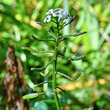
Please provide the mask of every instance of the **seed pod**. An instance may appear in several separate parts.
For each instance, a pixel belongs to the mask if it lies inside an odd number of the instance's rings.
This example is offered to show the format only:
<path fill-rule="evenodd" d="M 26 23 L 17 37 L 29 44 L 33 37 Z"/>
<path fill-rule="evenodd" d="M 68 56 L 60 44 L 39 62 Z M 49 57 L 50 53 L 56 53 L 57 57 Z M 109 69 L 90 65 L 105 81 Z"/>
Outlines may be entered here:
<path fill-rule="evenodd" d="M 45 70 L 46 68 L 47 67 L 43 67 L 41 68 L 31 68 L 31 70 L 35 70 L 39 72 L 41 72 Z"/>
<path fill-rule="evenodd" d="M 23 99 L 31 99 L 36 97 L 40 94 L 36 93 L 33 93 L 25 95 L 24 94 Z"/>

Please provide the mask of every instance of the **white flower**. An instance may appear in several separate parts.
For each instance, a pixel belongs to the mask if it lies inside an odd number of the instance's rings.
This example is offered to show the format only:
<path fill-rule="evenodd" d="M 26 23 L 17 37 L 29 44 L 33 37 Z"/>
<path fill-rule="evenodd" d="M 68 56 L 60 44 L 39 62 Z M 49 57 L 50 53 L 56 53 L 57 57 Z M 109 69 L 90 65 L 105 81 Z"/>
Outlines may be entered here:
<path fill-rule="evenodd" d="M 71 20 L 71 16 L 68 15 L 64 17 L 63 22 L 65 24 L 66 24 Z"/>
<path fill-rule="evenodd" d="M 60 18 L 64 17 L 63 16 L 61 12 L 58 16 Z"/>
<path fill-rule="evenodd" d="M 54 14 L 53 12 L 53 17 L 57 17 L 61 18 L 62 16 L 63 15 L 59 12 L 55 12 Z"/>
<path fill-rule="evenodd" d="M 67 12 L 63 11 L 62 10 L 63 17 L 64 17 L 68 16 Z"/>
<path fill-rule="evenodd" d="M 64 19 L 63 22 L 65 24 L 67 24 L 69 20 L 68 19 Z"/>
<path fill-rule="evenodd" d="M 46 15 L 51 14 L 53 14 L 53 9 L 49 9 L 46 13 Z"/>
<path fill-rule="evenodd" d="M 66 12 L 62 9 L 60 8 L 56 8 L 54 11 L 56 12 L 54 13 L 53 14 L 54 17 L 58 16 L 60 18 L 68 17 L 70 16 L 66 13 L 68 12 Z"/>
<path fill-rule="evenodd" d="M 60 21 L 64 23 L 62 24 L 66 24 L 71 20 L 71 16 L 68 15 L 67 12 L 66 13 L 63 9 L 59 8 L 55 8 L 57 9 L 52 10 L 54 9 L 49 9 L 46 13 L 47 16 L 44 20 L 44 24 L 46 22 L 50 22 L 53 16 L 54 17 L 58 17 L 58 21 Z"/>
<path fill-rule="evenodd" d="M 55 12 L 60 12 L 64 9 L 58 8 L 57 8 L 56 7 Z"/>
<path fill-rule="evenodd" d="M 53 17 L 56 17 L 60 15 L 60 13 L 59 12 L 55 12 L 54 14 L 53 12 Z"/>
<path fill-rule="evenodd" d="M 71 16 L 67 15 L 64 17 L 63 18 L 63 23 L 66 24 L 71 20 Z"/>
<path fill-rule="evenodd" d="M 44 24 L 46 22 L 50 22 L 51 20 L 51 16 L 49 14 L 44 20 Z"/>

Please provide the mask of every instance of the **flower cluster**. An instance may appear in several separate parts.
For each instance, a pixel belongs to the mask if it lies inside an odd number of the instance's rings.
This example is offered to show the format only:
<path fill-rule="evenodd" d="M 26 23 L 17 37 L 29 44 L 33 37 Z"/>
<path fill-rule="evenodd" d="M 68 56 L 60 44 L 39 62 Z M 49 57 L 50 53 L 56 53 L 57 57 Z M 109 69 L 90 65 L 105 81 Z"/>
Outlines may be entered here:
<path fill-rule="evenodd" d="M 55 8 L 57 9 L 51 9 L 46 12 L 46 16 L 47 15 L 45 19 L 44 18 L 44 23 L 52 21 L 54 18 L 56 21 L 56 17 L 58 21 L 62 21 L 63 24 L 67 24 L 68 22 L 71 18 L 64 10 L 60 8 Z"/>

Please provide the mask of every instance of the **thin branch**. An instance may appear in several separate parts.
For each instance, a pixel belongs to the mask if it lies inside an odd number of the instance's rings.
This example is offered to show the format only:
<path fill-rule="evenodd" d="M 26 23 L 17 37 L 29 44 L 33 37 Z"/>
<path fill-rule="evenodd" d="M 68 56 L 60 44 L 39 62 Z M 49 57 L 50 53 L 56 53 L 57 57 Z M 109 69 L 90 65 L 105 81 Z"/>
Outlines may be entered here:
<path fill-rule="evenodd" d="M 39 72 L 41 72 L 45 70 L 54 60 L 53 58 L 45 67 L 37 68 L 33 67 L 35 68 L 31 68 L 31 70 L 35 70 Z"/>
<path fill-rule="evenodd" d="M 65 36 L 68 37 L 66 36 L 73 37 L 74 37 L 82 35 L 88 32 L 81 32 L 71 35 L 64 35 L 65 38 Z"/>
<path fill-rule="evenodd" d="M 59 31 L 63 28 L 69 24 L 75 19 L 76 15 L 76 13 L 69 22 L 61 27 L 59 30 Z"/>
<path fill-rule="evenodd" d="M 56 41 L 56 36 L 55 36 L 51 33 L 50 33 L 49 29 L 48 32 L 53 38 L 55 38 Z"/>
<path fill-rule="evenodd" d="M 82 35 L 88 32 L 81 32 L 71 35 L 67 35 L 61 36 L 60 40 L 59 41 L 59 42 L 62 41 L 66 40 L 70 37 L 74 37 Z"/>
<path fill-rule="evenodd" d="M 55 40 L 49 39 L 42 39 L 38 38 L 33 35 L 32 34 L 32 38 L 33 38 L 38 41 L 50 41 L 57 42 Z"/>
<path fill-rule="evenodd" d="M 46 83 L 52 83 L 52 81 L 44 81 L 44 82 L 34 85 L 34 89 L 35 91 L 36 87 L 42 85 Z"/>
<path fill-rule="evenodd" d="M 71 80 L 72 80 L 74 79 L 60 72 L 56 72 L 56 73 L 61 75 Z"/>

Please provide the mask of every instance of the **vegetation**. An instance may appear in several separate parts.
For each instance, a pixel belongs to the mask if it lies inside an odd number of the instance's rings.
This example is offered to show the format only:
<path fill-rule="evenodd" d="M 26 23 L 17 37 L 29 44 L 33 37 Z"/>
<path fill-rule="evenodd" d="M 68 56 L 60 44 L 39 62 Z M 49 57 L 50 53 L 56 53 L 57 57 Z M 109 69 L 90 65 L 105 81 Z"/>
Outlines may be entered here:
<path fill-rule="evenodd" d="M 11 108 L 22 110 L 26 109 L 29 110 L 52 110 L 50 109 L 56 110 L 56 100 L 54 100 L 55 94 L 61 108 L 65 110 L 109 110 L 110 108 L 109 101 L 110 103 L 110 84 L 109 86 L 110 78 L 110 68 L 109 70 L 110 62 L 110 24 L 110 8 L 110 4 L 109 0 L 102 1 L 102 0 L 62 0 L 26 0 L 28 1 L 20 0 L 1 0 L 0 3 L 0 68 L 0 109 L 13 109 Z M 62 29 L 58 36 L 60 35 L 62 39 L 57 39 L 57 41 L 60 40 L 59 45 L 60 49 L 57 50 L 58 54 L 54 53 L 54 59 L 60 54 L 57 59 L 57 66 L 54 70 L 54 72 L 52 72 L 56 64 L 55 59 L 51 60 L 53 57 L 53 51 L 55 48 L 55 41 L 57 44 L 53 36 L 57 34 L 51 35 L 51 31 L 56 31 L 53 28 L 51 22 L 50 31 L 46 31 L 50 28 L 44 24 L 38 23 L 39 22 L 44 22 L 45 17 L 45 13 L 50 9 L 54 9 L 59 8 L 64 8 L 64 10 L 72 16 L 76 15 L 73 22 Z M 57 68 L 57 73 L 56 80 L 54 74 Z M 56 90 L 53 95 L 53 89 L 57 89 Z M 61 57 L 63 54 L 64 52 L 65 56 Z M 75 61 L 71 61 L 75 57 Z M 26 99 L 28 98 L 28 100 L 23 100 L 23 98 Z M 87 34 L 84 34 L 86 30 Z M 85 35 L 77 36 L 81 34 Z M 74 37 L 69 36 L 73 35 Z"/>

